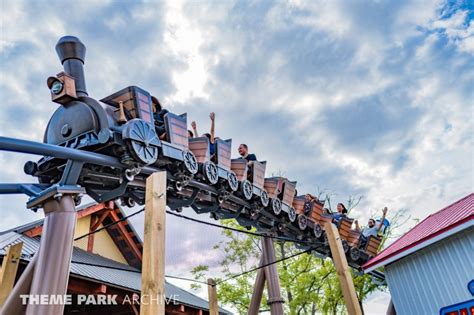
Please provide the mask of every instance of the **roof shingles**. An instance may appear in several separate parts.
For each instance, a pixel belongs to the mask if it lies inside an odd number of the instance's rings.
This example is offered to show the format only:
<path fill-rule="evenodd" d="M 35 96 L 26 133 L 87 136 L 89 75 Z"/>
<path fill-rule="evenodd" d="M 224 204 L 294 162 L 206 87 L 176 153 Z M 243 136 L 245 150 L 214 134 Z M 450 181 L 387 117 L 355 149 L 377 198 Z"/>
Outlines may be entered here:
<path fill-rule="evenodd" d="M 94 281 L 137 292 L 140 292 L 141 284 L 141 274 L 138 269 L 128 265 L 123 264 L 96 254 L 88 252 L 74 246 L 71 266 L 70 270 L 71 274 Z M 0 257 L 6 255 L 6 247 L 16 243 L 23 242 L 22 259 L 28 262 L 38 250 L 40 243 L 40 237 L 33 238 L 11 231 L 0 235 Z M 208 310 L 208 302 L 201 298 L 168 282 L 165 282 L 165 295 L 169 298 L 176 299 L 177 302 L 199 309 Z M 220 307 L 219 314 L 232 314 Z"/>

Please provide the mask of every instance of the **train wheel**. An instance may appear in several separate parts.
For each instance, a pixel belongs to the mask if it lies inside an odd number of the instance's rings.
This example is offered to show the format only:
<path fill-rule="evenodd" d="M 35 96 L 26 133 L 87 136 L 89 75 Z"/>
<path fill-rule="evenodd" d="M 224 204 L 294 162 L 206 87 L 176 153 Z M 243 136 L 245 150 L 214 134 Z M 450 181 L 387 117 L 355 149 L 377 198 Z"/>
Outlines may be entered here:
<path fill-rule="evenodd" d="M 275 215 L 279 215 L 281 213 L 282 209 L 282 205 L 281 201 L 277 198 L 273 198 L 272 201 L 272 209 Z"/>
<path fill-rule="evenodd" d="M 350 256 L 353 261 L 355 261 L 359 260 L 360 256 L 360 250 L 358 248 L 354 247 L 350 249 Z"/>
<path fill-rule="evenodd" d="M 252 209 L 249 211 L 250 219 L 255 220 L 257 220 L 259 217 L 259 212 L 254 209 Z"/>
<path fill-rule="evenodd" d="M 295 222 L 296 218 L 296 212 L 294 208 L 292 206 L 289 210 L 288 215 L 288 219 L 289 217 L 290 222 Z"/>
<path fill-rule="evenodd" d="M 284 233 L 286 230 L 286 225 L 281 223 L 279 223 L 277 227 L 280 232 Z"/>
<path fill-rule="evenodd" d="M 253 193 L 253 189 L 252 185 L 248 180 L 244 180 L 243 182 L 242 180 L 241 188 L 243 195 L 246 200 L 250 200 L 252 197 Z"/>
<path fill-rule="evenodd" d="M 122 206 L 126 206 L 130 208 L 134 207 L 136 204 L 134 200 L 130 197 L 123 197 L 122 196 L 121 201 Z"/>
<path fill-rule="evenodd" d="M 225 195 L 221 194 L 220 193 L 217 197 L 217 200 L 219 204 L 222 204 L 227 198 Z"/>
<path fill-rule="evenodd" d="M 317 223 L 315 223 L 313 230 L 314 234 L 316 238 L 320 238 L 322 236 L 323 232 L 321 225 L 320 225 Z"/>
<path fill-rule="evenodd" d="M 267 207 L 269 203 L 269 198 L 268 193 L 264 190 L 262 190 L 260 197 L 260 201 L 262 206 L 265 207 Z"/>
<path fill-rule="evenodd" d="M 230 189 L 235 192 L 236 191 L 238 190 L 238 180 L 236 174 L 233 172 L 229 172 L 228 177 L 228 184 Z"/>
<path fill-rule="evenodd" d="M 159 139 L 153 126 L 140 119 L 133 119 L 125 124 L 122 132 L 122 136 L 131 152 L 133 158 L 139 162 L 147 165 L 155 163 L 158 157 L 158 150 L 160 143 Z"/>
<path fill-rule="evenodd" d="M 218 172 L 217 167 L 213 162 L 209 161 L 208 161 L 204 163 L 203 167 L 204 175 L 206 179 L 209 183 L 213 185 L 217 183 L 218 181 Z"/>
<path fill-rule="evenodd" d="M 302 229 L 302 231 L 306 230 L 307 226 L 307 217 L 305 215 L 301 214 L 299 215 L 298 216 L 298 225 L 301 231 Z"/>
<path fill-rule="evenodd" d="M 194 175 L 195 174 L 198 172 L 198 164 L 195 155 L 190 151 L 184 151 L 183 153 L 183 157 L 184 165 L 187 171 L 190 173 Z"/>

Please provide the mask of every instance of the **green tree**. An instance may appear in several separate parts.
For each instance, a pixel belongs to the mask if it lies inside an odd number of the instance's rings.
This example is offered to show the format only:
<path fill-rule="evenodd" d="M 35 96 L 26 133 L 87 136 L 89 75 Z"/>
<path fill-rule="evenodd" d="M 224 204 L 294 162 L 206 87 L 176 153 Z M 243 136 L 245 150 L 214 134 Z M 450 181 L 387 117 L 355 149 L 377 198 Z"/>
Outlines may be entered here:
<path fill-rule="evenodd" d="M 277 264 L 281 285 L 282 295 L 286 300 L 284 306 L 286 314 L 313 314 L 317 312 L 325 314 L 344 314 L 346 311 L 335 267 L 330 259 L 308 254 L 304 254 L 283 261 Z M 260 237 L 224 230 L 225 239 L 216 245 L 214 249 L 223 251 L 224 257 L 221 262 L 222 278 L 218 280 L 236 277 L 230 280 L 218 283 L 218 295 L 219 303 L 230 306 L 237 310 L 239 314 L 247 314 L 249 304 L 251 299 L 256 272 L 247 272 L 258 266 L 261 255 Z M 385 290 L 385 286 L 374 283 L 369 275 L 362 275 L 353 271 L 354 283 L 361 305 L 368 295 L 377 290 Z M 301 251 L 294 243 L 277 241 L 275 245 L 277 260 L 293 255 Z M 391 213 L 391 227 L 384 237 L 384 241 L 392 235 L 395 229 L 407 221 L 405 209 Z M 201 280 L 206 279 L 209 268 L 204 265 L 198 265 L 192 271 L 194 278 Z M 244 230 L 235 220 L 222 220 L 222 225 Z M 347 203 L 349 210 L 355 207 L 360 202 L 360 198 L 350 197 Z M 265 291 L 260 309 L 267 310 Z M 192 285 L 193 289 L 200 286 Z"/>

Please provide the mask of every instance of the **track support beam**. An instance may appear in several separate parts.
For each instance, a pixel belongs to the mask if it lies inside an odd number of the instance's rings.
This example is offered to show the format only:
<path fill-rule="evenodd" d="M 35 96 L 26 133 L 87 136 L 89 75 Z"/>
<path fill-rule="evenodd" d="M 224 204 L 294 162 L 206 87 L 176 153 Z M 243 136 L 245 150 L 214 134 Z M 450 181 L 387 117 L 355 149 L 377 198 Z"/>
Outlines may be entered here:
<path fill-rule="evenodd" d="M 259 313 L 259 309 L 263 293 L 264 285 L 266 280 L 268 295 L 267 303 L 270 307 L 271 315 L 283 315 L 283 306 L 284 300 L 281 295 L 279 277 L 276 264 L 272 264 L 258 270 L 256 280 L 255 279 L 254 291 L 250 302 L 248 314 L 251 315 L 255 315 Z M 264 237 L 262 239 L 262 257 L 260 262 L 260 266 L 263 266 L 269 263 L 276 262 L 276 257 L 272 238 Z"/>
<path fill-rule="evenodd" d="M 362 315 L 362 313 L 359 302 L 354 285 L 352 277 L 343 248 L 339 233 L 335 225 L 330 222 L 326 222 L 324 227 L 326 232 L 330 247 L 334 264 L 339 278 L 341 288 L 347 309 L 349 315 Z"/>
<path fill-rule="evenodd" d="M 219 315 L 217 292 L 216 284 L 215 280 L 211 278 L 207 280 L 208 285 L 208 289 L 209 309 L 209 315 Z"/>
<path fill-rule="evenodd" d="M 165 251 L 165 239 L 166 235 L 165 231 L 166 221 L 166 172 L 157 172 L 148 177 L 146 181 L 145 212 L 142 269 L 142 283 L 141 287 L 142 303 L 140 307 L 140 315 L 165 314 Z"/>
<path fill-rule="evenodd" d="M 15 280 L 21 255 L 23 244 L 22 242 L 12 245 L 7 249 L 6 256 L 4 257 L 0 272 L 0 306 L 2 305 L 11 291 L 14 285 Z"/>

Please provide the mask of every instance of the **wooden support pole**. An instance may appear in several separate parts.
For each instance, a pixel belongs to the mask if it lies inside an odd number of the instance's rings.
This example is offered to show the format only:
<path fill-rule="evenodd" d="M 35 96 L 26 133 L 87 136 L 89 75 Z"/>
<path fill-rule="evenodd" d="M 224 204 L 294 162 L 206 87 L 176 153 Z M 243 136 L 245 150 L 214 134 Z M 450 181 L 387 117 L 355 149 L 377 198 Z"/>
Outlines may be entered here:
<path fill-rule="evenodd" d="M 216 282 L 212 279 L 211 278 L 207 280 L 208 285 L 208 289 L 209 309 L 209 315 L 219 315 L 218 304 L 217 295 Z"/>
<path fill-rule="evenodd" d="M 91 233 L 93 234 L 88 235 L 87 240 L 87 251 L 89 252 L 93 252 L 94 238 L 95 233 Z M 98 219 L 97 215 L 93 214 L 92 213 L 90 220 L 89 233 L 95 231 L 94 226 Z"/>
<path fill-rule="evenodd" d="M 140 315 L 165 315 L 165 235 L 166 213 L 166 172 L 156 172 L 147 178 L 146 183 L 145 208 L 144 233 L 142 267 L 142 272 L 141 293 L 143 302 L 140 306 Z"/>
<path fill-rule="evenodd" d="M 334 264 L 338 275 L 343 295 L 349 315 L 362 315 L 362 313 L 352 278 L 339 234 L 335 225 L 330 222 L 326 222 L 324 227 L 326 232 L 330 247 Z"/>
<path fill-rule="evenodd" d="M 14 285 L 15 280 L 21 255 L 23 243 L 22 242 L 9 246 L 4 257 L 2 265 L 0 272 L 0 306 L 2 305 L 12 290 Z"/>

